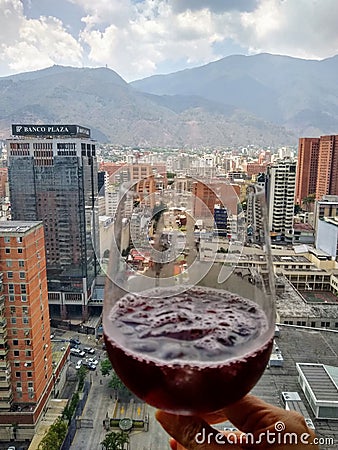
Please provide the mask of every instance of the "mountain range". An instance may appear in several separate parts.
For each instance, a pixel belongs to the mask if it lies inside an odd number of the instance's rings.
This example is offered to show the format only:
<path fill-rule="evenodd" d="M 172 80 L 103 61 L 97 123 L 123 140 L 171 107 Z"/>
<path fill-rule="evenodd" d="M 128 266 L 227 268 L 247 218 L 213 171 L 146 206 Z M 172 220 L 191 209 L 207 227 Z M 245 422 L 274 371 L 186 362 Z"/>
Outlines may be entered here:
<path fill-rule="evenodd" d="M 76 123 L 91 128 L 93 137 L 99 141 L 122 145 L 151 147 L 158 146 L 221 146 L 226 147 L 254 145 L 266 146 L 297 145 L 298 137 L 338 133 L 338 84 L 335 77 L 338 72 L 338 56 L 319 61 L 267 54 L 260 54 L 252 56 L 233 55 L 202 66 L 165 75 L 158 75 L 127 83 L 113 70 L 106 68 L 80 68 L 57 66 L 0 78 L 0 140 L 9 137 L 11 123 Z"/>

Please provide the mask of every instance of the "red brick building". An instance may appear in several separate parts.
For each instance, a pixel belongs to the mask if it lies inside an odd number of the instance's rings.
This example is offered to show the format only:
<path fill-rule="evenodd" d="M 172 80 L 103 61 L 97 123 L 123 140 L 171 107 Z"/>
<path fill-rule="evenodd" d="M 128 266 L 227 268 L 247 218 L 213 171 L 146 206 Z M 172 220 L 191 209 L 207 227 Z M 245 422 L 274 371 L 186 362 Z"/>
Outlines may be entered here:
<path fill-rule="evenodd" d="M 9 221 L 0 223 L 0 272 L 2 276 L 2 290 L 0 300 L 0 434 L 2 435 L 3 428 L 10 427 L 16 422 L 18 427 L 25 424 L 29 436 L 29 426 L 34 427 L 48 399 L 53 386 L 52 355 L 50 337 L 50 324 L 48 302 L 44 233 L 42 222 L 30 222 Z"/>
<path fill-rule="evenodd" d="M 317 138 L 300 138 L 299 140 L 295 198 L 296 204 L 302 205 L 303 199 L 314 193 L 315 197 L 318 201 L 325 195 L 338 195 L 338 135 L 330 135 Z"/>

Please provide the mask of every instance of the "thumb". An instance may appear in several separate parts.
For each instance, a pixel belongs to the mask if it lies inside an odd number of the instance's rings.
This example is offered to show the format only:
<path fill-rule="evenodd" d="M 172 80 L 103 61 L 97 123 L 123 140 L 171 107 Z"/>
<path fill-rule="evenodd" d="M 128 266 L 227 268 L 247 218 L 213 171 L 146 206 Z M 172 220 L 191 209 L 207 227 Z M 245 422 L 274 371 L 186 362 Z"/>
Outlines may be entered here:
<path fill-rule="evenodd" d="M 224 449 L 224 445 L 228 443 L 226 436 L 218 430 L 214 429 L 206 422 L 202 418 L 194 416 L 183 416 L 171 414 L 161 411 L 156 411 L 156 418 L 162 426 L 168 433 L 172 437 L 187 450 L 217 450 Z M 240 450 L 240 447 L 236 445 L 231 445 L 231 450 Z M 180 449 L 179 445 L 176 449 Z"/>

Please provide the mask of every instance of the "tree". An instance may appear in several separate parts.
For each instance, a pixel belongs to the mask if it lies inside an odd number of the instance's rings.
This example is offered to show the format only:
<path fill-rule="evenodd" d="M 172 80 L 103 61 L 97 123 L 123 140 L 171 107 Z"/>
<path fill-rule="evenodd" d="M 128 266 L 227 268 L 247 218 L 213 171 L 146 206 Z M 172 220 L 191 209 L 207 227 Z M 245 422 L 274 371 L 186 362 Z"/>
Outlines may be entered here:
<path fill-rule="evenodd" d="M 302 203 L 306 210 L 307 211 L 309 211 L 310 207 L 310 204 L 313 204 L 315 201 L 315 193 L 311 193 L 313 194 L 310 194 L 306 197 L 302 199 Z"/>
<path fill-rule="evenodd" d="M 129 442 L 129 436 L 127 433 L 121 432 L 114 432 L 114 431 L 107 434 L 106 434 L 105 438 L 101 443 L 101 444 L 105 450 L 122 450 L 126 448 L 125 445 L 130 443 Z"/>
<path fill-rule="evenodd" d="M 112 367 L 111 363 L 109 359 L 105 359 L 101 361 L 101 372 L 103 376 L 108 375 L 112 369 Z"/>
<path fill-rule="evenodd" d="M 118 390 L 126 388 L 125 386 L 118 376 L 115 372 L 113 372 L 112 377 L 109 383 L 109 387 L 110 387 L 115 390 Z"/>
<path fill-rule="evenodd" d="M 110 381 L 109 382 L 109 387 L 113 389 L 119 397 L 123 397 L 126 398 L 131 396 L 132 395 L 130 391 L 129 390 L 120 379 L 117 374 L 113 371 L 112 377 Z"/>
<path fill-rule="evenodd" d="M 38 450 L 59 450 L 64 440 L 67 433 L 67 424 L 59 417 L 49 428 L 49 429 L 40 442 L 38 446 Z"/>

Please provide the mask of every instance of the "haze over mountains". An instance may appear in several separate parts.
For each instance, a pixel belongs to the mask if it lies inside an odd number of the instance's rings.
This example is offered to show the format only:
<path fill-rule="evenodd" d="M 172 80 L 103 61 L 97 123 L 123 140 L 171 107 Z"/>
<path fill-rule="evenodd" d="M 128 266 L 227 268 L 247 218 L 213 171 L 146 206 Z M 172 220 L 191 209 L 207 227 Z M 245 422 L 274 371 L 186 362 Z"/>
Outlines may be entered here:
<path fill-rule="evenodd" d="M 9 137 L 11 123 L 77 123 L 91 128 L 93 136 L 101 142 L 134 146 L 231 146 L 252 144 L 270 146 L 296 144 L 298 137 L 338 133 L 338 84 L 336 80 L 338 69 L 338 56 L 320 61 L 300 59 L 267 54 L 251 56 L 230 56 L 203 66 L 166 75 L 153 76 L 127 84 L 115 71 L 105 68 L 96 69 L 55 66 L 46 69 L 0 78 L 0 138 Z"/>

